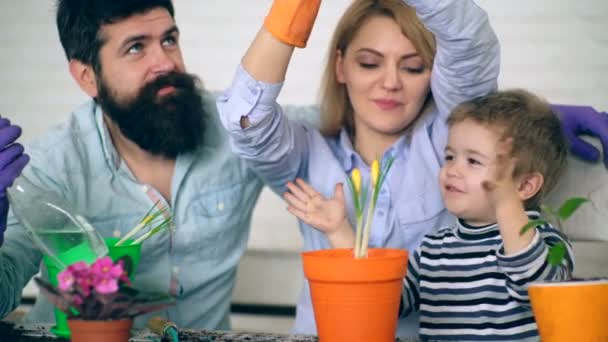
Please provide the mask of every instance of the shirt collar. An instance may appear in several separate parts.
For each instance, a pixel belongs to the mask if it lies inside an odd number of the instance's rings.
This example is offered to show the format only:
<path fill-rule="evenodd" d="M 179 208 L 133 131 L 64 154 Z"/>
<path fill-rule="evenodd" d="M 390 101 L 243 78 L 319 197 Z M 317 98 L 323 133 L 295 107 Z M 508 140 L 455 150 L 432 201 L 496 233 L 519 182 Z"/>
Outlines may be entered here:
<path fill-rule="evenodd" d="M 462 219 L 458 218 L 457 221 L 457 234 L 461 239 L 466 240 L 482 240 L 499 236 L 500 234 L 497 223 L 494 223 L 482 226 L 472 226 L 465 223 Z M 526 212 L 526 214 L 530 220 L 538 219 L 540 216 L 539 212 L 531 210 Z"/>
<path fill-rule="evenodd" d="M 94 114 L 96 126 L 98 133 L 101 138 L 101 142 L 105 160 L 109 168 L 114 171 L 118 170 L 121 162 L 121 158 L 113 144 L 109 131 L 104 121 L 104 117 L 100 105 L 95 104 Z"/>
<path fill-rule="evenodd" d="M 347 131 L 345 128 L 341 128 L 339 136 L 339 144 L 343 152 L 344 152 L 341 159 L 344 170 L 348 172 L 355 166 L 360 158 L 358 154 L 354 149 L 351 140 Z"/>
<path fill-rule="evenodd" d="M 344 170 L 348 172 L 354 168 L 365 164 L 359 154 L 355 151 L 349 135 L 346 129 L 342 128 L 339 134 L 339 144 L 343 152 L 341 160 Z M 405 160 L 411 139 L 411 135 L 408 131 L 398 138 L 385 152 L 382 158 L 384 160 L 390 156 L 394 156 L 395 160 Z"/>

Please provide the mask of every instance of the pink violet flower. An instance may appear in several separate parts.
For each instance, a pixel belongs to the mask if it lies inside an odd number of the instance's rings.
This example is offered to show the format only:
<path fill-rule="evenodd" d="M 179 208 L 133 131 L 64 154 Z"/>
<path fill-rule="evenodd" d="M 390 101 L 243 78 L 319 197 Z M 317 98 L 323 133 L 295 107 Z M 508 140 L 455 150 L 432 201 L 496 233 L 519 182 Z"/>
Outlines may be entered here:
<path fill-rule="evenodd" d="M 91 270 L 95 277 L 118 279 L 123 272 L 123 268 L 121 263 L 114 264 L 110 257 L 104 257 L 99 259 L 91 266 Z"/>
<path fill-rule="evenodd" d="M 83 299 L 82 297 L 78 295 L 74 295 L 73 298 L 73 303 L 78 306 L 83 304 Z"/>
<path fill-rule="evenodd" d="M 76 285 L 82 294 L 82 295 L 86 297 L 90 294 L 91 290 L 95 285 L 92 280 L 89 274 L 88 276 L 82 277 L 75 276 L 76 284 Z"/>
<path fill-rule="evenodd" d="M 71 272 L 69 268 L 68 268 L 58 274 L 57 278 L 59 283 L 58 288 L 63 291 L 69 290 L 71 288 L 75 281 L 73 273 Z"/>
<path fill-rule="evenodd" d="M 97 260 L 90 266 L 84 262 L 78 262 L 69 266 L 63 271 L 58 274 L 59 289 L 62 291 L 75 290 L 77 294 L 75 295 L 74 301 L 77 306 L 78 302 L 82 303 L 86 297 L 90 296 L 93 290 L 100 294 L 109 294 L 117 292 L 119 287 L 119 281 L 131 284 L 123 267 L 123 262 L 119 261 L 115 265 L 110 257 L 104 257 Z"/>
<path fill-rule="evenodd" d="M 107 278 L 103 278 L 105 279 L 101 279 L 95 286 L 95 289 L 98 293 L 103 294 L 110 294 L 116 292 L 118 289 L 118 284 L 117 279 Z"/>
<path fill-rule="evenodd" d="M 75 274 L 88 273 L 88 268 L 89 268 L 88 264 L 83 261 L 79 261 L 68 266 L 67 269 L 68 270 L 73 273 Z"/>
<path fill-rule="evenodd" d="M 125 283 L 126 284 L 130 286 L 131 284 L 131 282 L 129 278 L 128 279 L 128 274 L 125 272 L 123 272 L 120 276 L 118 280 Z"/>

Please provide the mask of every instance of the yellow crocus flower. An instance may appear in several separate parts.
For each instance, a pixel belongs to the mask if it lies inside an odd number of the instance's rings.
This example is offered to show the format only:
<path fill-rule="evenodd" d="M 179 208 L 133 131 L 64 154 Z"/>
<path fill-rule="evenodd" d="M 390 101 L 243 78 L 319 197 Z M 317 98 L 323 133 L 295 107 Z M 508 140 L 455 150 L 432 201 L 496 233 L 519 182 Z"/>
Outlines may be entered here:
<path fill-rule="evenodd" d="M 379 164 L 378 160 L 375 160 L 372 162 L 370 174 L 371 178 L 372 186 L 374 186 L 375 187 L 378 181 L 380 171 Z"/>
<path fill-rule="evenodd" d="M 351 180 L 352 180 L 356 195 L 357 195 L 357 197 L 361 190 L 361 174 L 359 169 L 358 168 L 354 168 L 351 173 Z"/>

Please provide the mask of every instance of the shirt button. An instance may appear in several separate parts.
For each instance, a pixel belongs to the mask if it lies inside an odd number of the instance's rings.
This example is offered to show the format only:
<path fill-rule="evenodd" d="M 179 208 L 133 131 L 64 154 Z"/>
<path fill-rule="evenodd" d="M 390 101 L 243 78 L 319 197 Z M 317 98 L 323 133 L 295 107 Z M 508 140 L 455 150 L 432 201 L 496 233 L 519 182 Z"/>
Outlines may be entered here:
<path fill-rule="evenodd" d="M 224 207 L 224 203 L 223 202 L 219 202 L 217 207 L 219 211 L 223 211 Z"/>
<path fill-rule="evenodd" d="M 147 185 L 143 185 L 142 187 L 142 191 L 145 193 L 149 192 L 148 191 L 148 187 Z"/>

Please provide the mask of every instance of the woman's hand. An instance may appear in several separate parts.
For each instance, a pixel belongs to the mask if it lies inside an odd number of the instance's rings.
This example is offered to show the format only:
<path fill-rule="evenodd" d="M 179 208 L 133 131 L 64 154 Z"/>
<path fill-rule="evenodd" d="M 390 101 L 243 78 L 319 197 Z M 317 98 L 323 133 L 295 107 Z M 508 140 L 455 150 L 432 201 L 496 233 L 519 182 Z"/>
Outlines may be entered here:
<path fill-rule="evenodd" d="M 334 248 L 352 248 L 354 245 L 354 232 L 347 218 L 344 198 L 343 187 L 341 183 L 336 184 L 335 190 L 333 198 L 327 199 L 324 197 L 303 180 L 298 178 L 295 183 L 289 182 L 287 184 L 288 191 L 283 195 L 288 204 L 288 211 L 302 221 L 312 226 L 325 234 Z"/>

